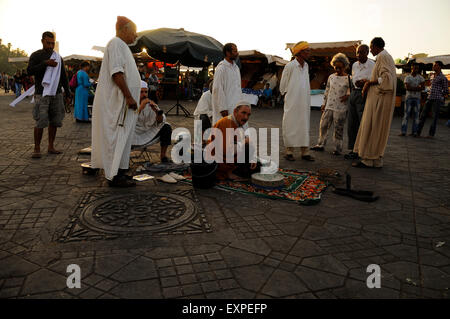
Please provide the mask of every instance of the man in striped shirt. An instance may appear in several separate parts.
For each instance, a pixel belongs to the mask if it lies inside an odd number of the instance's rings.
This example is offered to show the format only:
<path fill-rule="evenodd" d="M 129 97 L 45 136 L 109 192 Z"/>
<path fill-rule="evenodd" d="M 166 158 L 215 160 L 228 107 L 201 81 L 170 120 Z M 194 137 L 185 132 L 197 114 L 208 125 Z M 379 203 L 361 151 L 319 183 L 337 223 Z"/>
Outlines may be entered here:
<path fill-rule="evenodd" d="M 439 111 L 440 107 L 444 104 L 445 99 L 449 92 L 448 87 L 448 83 L 447 78 L 443 75 L 441 71 L 443 64 L 441 61 L 436 61 L 433 66 L 434 73 L 431 78 L 431 89 L 427 101 L 423 110 L 420 116 L 420 120 L 418 130 L 418 135 L 419 137 L 423 128 L 428 114 L 431 109 L 432 113 L 433 121 L 431 125 L 429 130 L 429 134 L 426 138 L 433 138 L 435 134 L 436 130 L 437 123 Z"/>

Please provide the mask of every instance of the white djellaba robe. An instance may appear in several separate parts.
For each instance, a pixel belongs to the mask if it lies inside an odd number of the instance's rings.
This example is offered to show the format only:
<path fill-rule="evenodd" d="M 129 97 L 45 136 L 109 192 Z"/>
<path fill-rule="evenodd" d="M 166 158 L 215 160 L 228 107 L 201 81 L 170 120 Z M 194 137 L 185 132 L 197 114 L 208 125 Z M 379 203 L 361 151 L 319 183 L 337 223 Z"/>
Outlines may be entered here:
<path fill-rule="evenodd" d="M 228 110 L 228 115 L 232 114 L 236 105 L 242 98 L 241 76 L 239 68 L 233 60 L 232 64 L 225 60 L 222 60 L 215 69 L 214 79 L 212 93 L 212 106 L 213 110 L 212 115 L 213 118 L 212 123 L 212 127 L 219 120 L 222 118 L 221 111 Z"/>
<path fill-rule="evenodd" d="M 132 141 L 136 124 L 137 114 L 134 110 L 128 108 L 125 97 L 120 89 L 114 82 L 112 77 L 114 73 L 123 72 L 125 81 L 134 100 L 138 102 L 140 95 L 141 79 L 135 61 L 127 44 L 118 37 L 114 37 L 107 45 L 105 51 L 100 71 L 97 87 L 93 104 L 92 127 L 92 144 L 91 163 L 93 168 L 103 168 L 107 179 L 112 180 L 117 174 L 119 169 L 128 169 Z"/>
<path fill-rule="evenodd" d="M 155 111 L 151 108 L 150 104 L 147 104 L 138 116 L 135 128 L 135 133 L 133 138 L 132 145 L 141 146 L 149 146 L 155 144 L 159 142 L 159 138 L 154 139 L 163 126 L 168 123 L 166 121 L 166 115 L 163 114 L 163 121 L 159 124 L 156 119 L 157 115 Z"/>
<path fill-rule="evenodd" d="M 201 114 L 205 114 L 209 117 L 213 116 L 212 115 L 212 95 L 210 91 L 209 90 L 205 92 L 204 92 L 199 100 L 196 108 L 194 112 L 194 117 L 195 119 L 199 119 Z"/>
<path fill-rule="evenodd" d="M 294 59 L 286 65 L 283 71 L 280 86 L 280 90 L 281 94 L 285 94 L 284 101 L 284 112 L 282 124 L 283 134 L 283 138 L 285 147 L 308 147 L 310 143 L 309 130 L 310 132 L 310 107 L 311 103 L 309 74 L 307 62 L 305 60 L 303 68 L 296 59 Z"/>

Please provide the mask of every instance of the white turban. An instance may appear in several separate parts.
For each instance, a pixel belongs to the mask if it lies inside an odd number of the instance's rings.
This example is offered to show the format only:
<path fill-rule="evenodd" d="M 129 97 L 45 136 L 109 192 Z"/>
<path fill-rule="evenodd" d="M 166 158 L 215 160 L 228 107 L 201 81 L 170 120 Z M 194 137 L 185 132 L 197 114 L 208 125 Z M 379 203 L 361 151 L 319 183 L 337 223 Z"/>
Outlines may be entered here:
<path fill-rule="evenodd" d="M 148 85 L 145 81 L 141 80 L 141 88 L 145 88 L 148 89 Z"/>
<path fill-rule="evenodd" d="M 249 101 L 242 100 L 240 101 L 235 105 L 235 109 L 240 106 L 249 106 L 247 107 L 251 108 L 251 103 L 247 102 Z"/>

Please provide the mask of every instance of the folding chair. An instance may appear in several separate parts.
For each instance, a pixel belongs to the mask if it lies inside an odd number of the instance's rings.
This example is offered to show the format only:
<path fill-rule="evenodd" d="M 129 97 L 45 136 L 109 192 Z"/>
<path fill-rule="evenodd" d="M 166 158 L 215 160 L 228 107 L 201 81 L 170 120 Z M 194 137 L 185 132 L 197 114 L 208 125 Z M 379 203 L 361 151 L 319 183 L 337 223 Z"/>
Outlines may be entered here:
<path fill-rule="evenodd" d="M 133 165 L 140 163 L 140 161 L 135 160 L 141 157 L 143 157 L 146 162 L 151 162 L 152 159 L 150 150 L 148 150 L 148 148 L 158 143 L 159 143 L 159 137 L 149 143 L 144 145 L 138 146 L 140 145 L 132 145 L 131 150 L 131 152 L 140 152 L 138 156 L 130 156 L 130 160 Z"/>

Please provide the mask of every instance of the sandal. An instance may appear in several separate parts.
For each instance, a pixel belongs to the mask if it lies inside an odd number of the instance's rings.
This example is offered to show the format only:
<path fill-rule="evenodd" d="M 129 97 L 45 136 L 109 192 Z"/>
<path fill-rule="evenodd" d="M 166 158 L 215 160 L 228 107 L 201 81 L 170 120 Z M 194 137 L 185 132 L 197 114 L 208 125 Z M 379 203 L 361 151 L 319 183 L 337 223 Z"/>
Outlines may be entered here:
<path fill-rule="evenodd" d="M 295 159 L 292 154 L 287 154 L 289 155 L 284 155 L 284 158 L 289 161 L 295 161 Z"/>
<path fill-rule="evenodd" d="M 56 154 L 54 155 L 62 154 L 62 151 L 54 150 L 48 150 L 48 154 Z"/>
<path fill-rule="evenodd" d="M 157 179 L 163 182 L 171 184 L 176 184 L 177 182 L 177 180 L 175 178 L 168 174 L 165 175 L 161 177 L 157 177 Z"/>
<path fill-rule="evenodd" d="M 31 157 L 34 158 L 41 158 L 42 156 L 40 152 L 33 152 Z"/>

